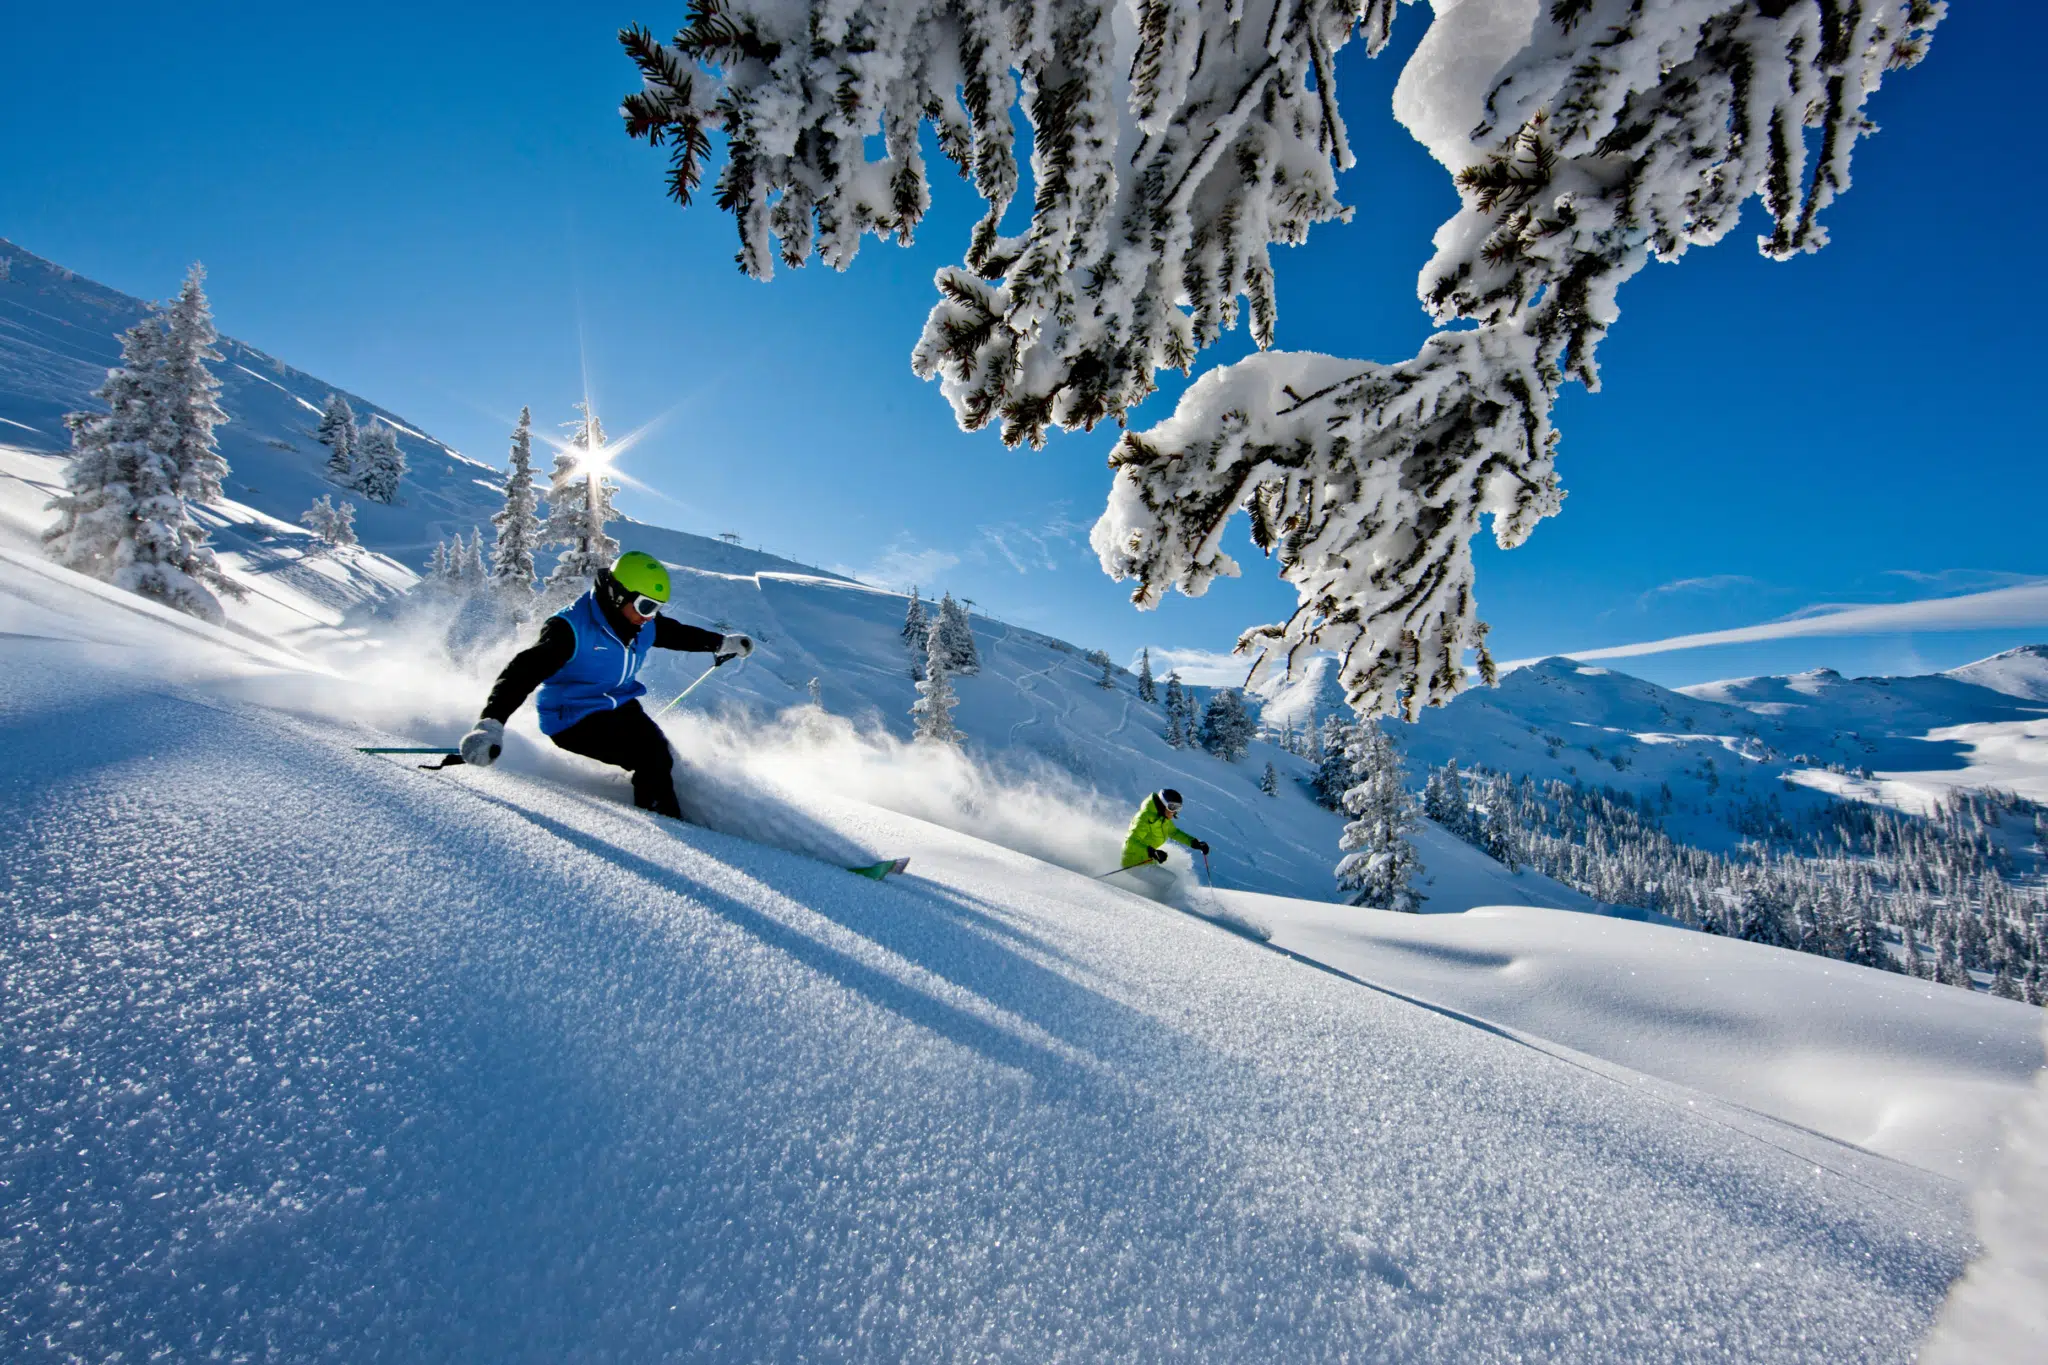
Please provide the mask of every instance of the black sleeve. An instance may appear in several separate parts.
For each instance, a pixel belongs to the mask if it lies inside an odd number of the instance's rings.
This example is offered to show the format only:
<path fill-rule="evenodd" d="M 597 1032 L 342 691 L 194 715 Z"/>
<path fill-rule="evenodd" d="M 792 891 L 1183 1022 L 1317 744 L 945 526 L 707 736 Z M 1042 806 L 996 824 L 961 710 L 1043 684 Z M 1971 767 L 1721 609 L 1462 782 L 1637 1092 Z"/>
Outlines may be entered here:
<path fill-rule="evenodd" d="M 721 634 L 686 624 L 663 615 L 655 618 L 655 635 L 652 643 L 654 647 L 667 650 L 702 653 L 717 653 L 723 638 Z"/>
<path fill-rule="evenodd" d="M 505 722 L 537 687 L 562 668 L 575 654 L 575 629 L 559 617 L 551 616 L 543 625 L 536 643 L 513 657 L 498 676 L 481 714 L 483 718 Z"/>

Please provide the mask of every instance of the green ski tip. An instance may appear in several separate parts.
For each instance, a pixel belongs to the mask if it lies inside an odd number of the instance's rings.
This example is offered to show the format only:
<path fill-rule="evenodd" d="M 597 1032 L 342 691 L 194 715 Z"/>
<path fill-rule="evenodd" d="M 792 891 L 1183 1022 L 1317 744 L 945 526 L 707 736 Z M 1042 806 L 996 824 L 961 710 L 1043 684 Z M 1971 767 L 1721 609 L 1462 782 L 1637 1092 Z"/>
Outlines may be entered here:
<path fill-rule="evenodd" d="M 871 865 L 848 868 L 850 872 L 881 882 L 890 875 L 903 872 L 907 867 L 909 859 L 905 858 L 887 859 Z"/>

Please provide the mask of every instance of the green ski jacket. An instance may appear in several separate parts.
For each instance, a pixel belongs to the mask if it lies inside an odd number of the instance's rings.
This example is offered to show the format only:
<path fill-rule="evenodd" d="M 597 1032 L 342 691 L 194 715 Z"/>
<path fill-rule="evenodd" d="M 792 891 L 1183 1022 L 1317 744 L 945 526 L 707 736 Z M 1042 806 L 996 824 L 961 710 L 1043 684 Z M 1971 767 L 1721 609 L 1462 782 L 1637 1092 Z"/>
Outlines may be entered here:
<path fill-rule="evenodd" d="M 1192 845 L 1193 837 L 1180 830 L 1154 793 L 1146 798 L 1130 827 L 1123 853 L 1122 867 L 1132 867 L 1151 861 L 1151 851 L 1164 846 L 1169 839 L 1184 845 Z"/>

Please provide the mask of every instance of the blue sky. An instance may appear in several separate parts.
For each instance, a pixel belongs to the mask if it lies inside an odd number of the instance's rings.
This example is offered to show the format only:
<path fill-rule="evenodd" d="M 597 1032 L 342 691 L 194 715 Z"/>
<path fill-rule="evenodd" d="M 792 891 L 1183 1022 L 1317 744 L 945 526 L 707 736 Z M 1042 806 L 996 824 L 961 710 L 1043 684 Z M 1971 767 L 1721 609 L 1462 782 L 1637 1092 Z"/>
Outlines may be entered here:
<path fill-rule="evenodd" d="M 1037 454 L 957 431 L 942 397 L 907 368 L 937 267 L 956 258 L 978 205 L 950 179 L 913 249 L 870 241 L 845 275 L 814 266 L 758 285 L 735 271 L 733 226 L 706 202 L 685 213 L 662 198 L 663 156 L 623 137 L 614 111 L 635 77 L 611 35 L 623 22 L 671 30 L 682 5 L 633 7 L 498 5 L 286 7 L 37 6 L 10 19 L 11 72 L 0 94 L 0 235 L 109 285 L 160 298 L 201 258 L 224 330 L 387 406 L 473 456 L 496 461 L 522 402 L 544 423 L 567 422 L 586 382 L 614 434 L 659 421 L 622 466 L 643 485 L 620 500 L 635 515 L 977 600 L 987 611 L 1125 656 L 1143 645 L 1204 654 L 1292 608 L 1292 595 L 1245 546 L 1246 578 L 1141 615 L 1095 567 L 1084 538 L 1102 503 L 1113 431 L 1060 436 Z M 1957 4 L 1922 68 L 1892 76 L 1872 110 L 1884 130 L 1857 151 L 1854 188 L 1830 210 L 1833 246 L 1786 265 L 1760 259 L 1750 230 L 1633 280 L 1603 354 L 1604 392 L 1569 390 L 1558 409 L 1566 509 L 1513 553 L 1481 547 L 1480 600 L 1501 659 L 1767 626 L 1731 644 L 1618 656 L 1613 665 L 1666 683 L 1827 665 L 1849 672 L 1920 671 L 2048 637 L 2043 517 L 2048 478 L 2033 408 L 2042 389 L 2044 288 L 2036 241 L 2044 207 L 2021 58 L 2048 38 L 2040 6 Z M 1340 87 L 1361 163 L 1344 184 L 1358 217 L 1279 255 L 1280 346 L 1391 360 L 1412 354 L 1429 330 L 1413 291 L 1434 228 L 1456 202 L 1446 175 L 1387 114 L 1393 81 L 1429 16 L 1408 7 L 1382 59 L 1347 58 Z M 1815 626 L 1829 608 L 1952 600 Z M 1182 383 L 1170 374 L 1134 425 L 1165 417 Z M 1244 353 L 1241 335 L 1204 357 L 1210 365 Z"/>

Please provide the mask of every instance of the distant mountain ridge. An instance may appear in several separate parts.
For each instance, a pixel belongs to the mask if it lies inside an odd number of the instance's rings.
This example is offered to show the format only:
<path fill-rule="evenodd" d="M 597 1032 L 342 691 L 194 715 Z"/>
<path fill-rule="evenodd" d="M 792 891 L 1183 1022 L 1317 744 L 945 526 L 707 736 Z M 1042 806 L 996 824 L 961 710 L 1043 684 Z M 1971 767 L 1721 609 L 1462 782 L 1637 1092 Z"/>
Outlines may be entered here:
<path fill-rule="evenodd" d="M 1754 804 L 1790 816 L 1841 796 L 1920 808 L 1947 787 L 2001 786 L 2048 798 L 2048 645 L 2026 645 L 1943 673 L 1904 677 L 1846 678 L 1832 670 L 1716 681 L 1675 689 L 1559 655 L 1505 673 L 1496 688 L 1476 686 L 1413 723 L 1385 722 L 1419 783 L 1425 768 L 1449 762 L 1654 796 L 1670 791 L 1682 809 L 1675 826 L 1704 847 L 1727 848 L 1742 836 L 1731 822 Z M 1333 657 L 1311 660 L 1300 679 L 1271 681 L 1258 688 L 1267 727 L 1301 729 L 1330 713 L 1346 716 Z"/>

